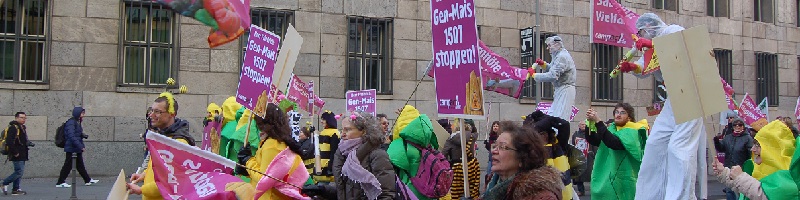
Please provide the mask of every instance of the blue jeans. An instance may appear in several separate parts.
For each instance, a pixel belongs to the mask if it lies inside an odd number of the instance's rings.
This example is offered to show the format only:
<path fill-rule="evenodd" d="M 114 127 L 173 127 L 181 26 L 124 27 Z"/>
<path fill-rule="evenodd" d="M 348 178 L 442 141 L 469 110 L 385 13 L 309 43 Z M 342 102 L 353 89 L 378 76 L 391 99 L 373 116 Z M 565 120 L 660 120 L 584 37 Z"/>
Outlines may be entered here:
<path fill-rule="evenodd" d="M 727 187 L 722 190 L 726 193 L 726 199 L 729 200 L 736 200 L 738 199 L 737 196 L 736 192 L 732 191 L 731 189 Z"/>
<path fill-rule="evenodd" d="M 20 182 L 21 178 L 23 175 L 24 171 L 25 161 L 13 161 L 14 171 L 10 176 L 3 180 L 2 185 L 7 185 L 13 182 L 12 192 L 13 191 L 20 189 Z"/>

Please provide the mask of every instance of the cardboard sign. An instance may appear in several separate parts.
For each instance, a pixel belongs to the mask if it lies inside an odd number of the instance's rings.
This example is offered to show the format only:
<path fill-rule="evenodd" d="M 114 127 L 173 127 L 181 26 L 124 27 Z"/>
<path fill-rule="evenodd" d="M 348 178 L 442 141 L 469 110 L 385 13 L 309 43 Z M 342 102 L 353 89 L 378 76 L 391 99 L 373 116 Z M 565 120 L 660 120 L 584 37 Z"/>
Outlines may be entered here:
<path fill-rule="evenodd" d="M 108 197 L 107 195 L 107 200 L 128 200 L 127 183 L 126 175 L 123 168 L 122 168 L 110 191 Z"/>
<path fill-rule="evenodd" d="M 250 28 L 250 34 L 247 45 L 236 96 L 237 102 L 253 112 L 257 115 L 262 117 L 265 115 L 267 102 L 269 97 L 268 95 L 271 91 L 272 78 L 277 56 L 278 45 L 280 41 L 280 37 L 275 34 L 253 24 Z"/>
<path fill-rule="evenodd" d="M 289 83 L 292 77 L 292 73 L 296 63 L 301 47 L 303 43 L 303 38 L 290 23 L 284 36 L 284 40 L 279 52 L 277 62 L 275 65 L 275 70 L 272 76 L 273 81 L 278 88 L 282 88 L 286 87 Z"/>
<path fill-rule="evenodd" d="M 478 41 L 474 0 L 466 0 L 462 1 L 430 1 L 433 62 L 434 74 L 439 74 L 435 78 L 435 85 L 437 108 L 440 117 L 455 117 L 467 119 L 484 119 L 484 110 L 483 87 L 480 63 L 480 57 L 478 53 L 479 46 Z"/>
<path fill-rule="evenodd" d="M 727 109 L 724 98 L 722 83 L 717 79 L 719 73 L 715 59 L 708 53 L 712 51 L 708 29 L 703 25 L 678 32 L 658 37 L 653 40 L 655 50 L 660 56 L 659 63 L 665 67 L 661 68 L 671 103 L 676 124 L 680 124 L 695 119 L 719 113 Z"/>
<path fill-rule="evenodd" d="M 377 103 L 376 90 L 374 89 L 368 89 L 370 90 L 350 91 L 346 91 L 346 107 L 348 111 L 352 111 L 363 112 L 369 113 L 374 116 L 376 115 L 376 101 Z"/>
<path fill-rule="evenodd" d="M 615 0 L 592 0 L 592 11 L 593 9 L 591 29 L 592 27 L 592 42 L 628 48 L 632 47 L 634 43 L 632 35 L 638 33 L 635 24 L 636 21 L 639 17 L 639 15 L 623 6 Z"/>

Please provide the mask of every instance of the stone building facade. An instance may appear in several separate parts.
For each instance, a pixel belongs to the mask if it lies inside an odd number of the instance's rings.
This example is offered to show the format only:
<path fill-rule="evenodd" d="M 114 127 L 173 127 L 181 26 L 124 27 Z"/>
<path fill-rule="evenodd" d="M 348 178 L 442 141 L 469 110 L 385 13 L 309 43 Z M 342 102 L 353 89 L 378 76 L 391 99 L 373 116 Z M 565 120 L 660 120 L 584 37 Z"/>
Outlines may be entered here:
<path fill-rule="evenodd" d="M 121 167 L 130 172 L 142 162 L 143 143 L 139 136 L 144 130 L 146 109 L 163 89 L 163 80 L 173 76 L 180 85 L 188 85 L 189 93 L 176 96 L 180 106 L 178 117 L 189 120 L 195 135 L 199 139 L 206 107 L 210 102 L 221 104 L 224 99 L 235 94 L 243 49 L 240 41 L 209 49 L 206 39 L 209 28 L 196 21 L 135 0 L 4 0 L 2 16 L 4 35 L 0 35 L 0 60 L 3 64 L 0 88 L 0 122 L 13 121 L 13 114 L 19 110 L 27 113 L 30 139 L 38 144 L 32 149 L 26 177 L 56 176 L 65 154 L 52 143 L 55 129 L 69 117 L 72 107 L 80 105 L 88 109 L 82 126 L 89 136 L 85 157 L 90 174 L 115 175 Z M 434 83 L 425 73 L 431 54 L 430 12 L 428 0 L 251 0 L 254 22 L 281 35 L 290 21 L 305 39 L 294 72 L 306 81 L 313 80 L 319 95 L 327 101 L 325 109 L 340 113 L 344 111 L 346 89 L 379 88 L 378 112 L 397 118 L 393 111 L 408 102 L 432 117 L 436 113 Z M 755 7 L 753 2 L 738 4 L 722 0 L 622 0 L 622 4 L 640 13 L 651 11 L 657 13 L 667 22 L 689 27 L 707 25 L 710 29 L 713 45 L 726 60 L 721 68 L 737 92 L 737 101 L 745 94 L 770 96 L 770 116 L 791 116 L 798 96 L 798 62 L 800 35 L 798 24 L 798 2 L 794 0 L 773 0 L 774 4 Z M 583 112 L 591 106 L 604 116 L 611 119 L 614 102 L 628 102 L 636 107 L 636 116 L 647 116 L 646 109 L 655 99 L 653 78 L 639 79 L 626 74 L 620 80 L 608 81 L 607 71 L 617 60 L 623 49 L 590 44 L 591 0 L 540 0 L 541 32 L 559 35 L 563 38 L 577 65 L 577 106 L 581 111 L 575 120 L 584 120 Z M 476 0 L 476 14 L 482 40 L 493 50 L 514 65 L 521 65 L 525 59 L 520 56 L 520 29 L 533 26 L 535 21 L 534 0 Z M 518 120 L 536 107 L 532 98 L 518 100 L 486 91 L 486 102 L 490 105 L 489 120 Z M 706 119 L 709 135 L 720 131 L 717 115 Z M 0 168 L 0 174 L 7 174 L 11 168 Z M 482 133 L 486 131 L 485 122 L 480 122 Z M 715 2 L 714 9 L 709 10 L 708 2 Z M 415 86 L 423 78 L 414 95 Z"/>

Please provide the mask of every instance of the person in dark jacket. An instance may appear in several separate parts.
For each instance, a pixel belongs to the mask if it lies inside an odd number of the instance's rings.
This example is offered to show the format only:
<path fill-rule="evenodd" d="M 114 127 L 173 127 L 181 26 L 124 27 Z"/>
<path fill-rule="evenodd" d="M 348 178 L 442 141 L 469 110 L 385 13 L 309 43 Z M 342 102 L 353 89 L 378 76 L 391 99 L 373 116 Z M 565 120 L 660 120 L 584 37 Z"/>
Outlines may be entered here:
<path fill-rule="evenodd" d="M 795 127 L 793 122 L 792 121 L 791 117 L 784 117 L 780 120 L 782 120 L 786 126 L 790 128 L 791 132 L 793 133 L 793 137 L 797 138 L 800 133 L 800 131 Z"/>
<path fill-rule="evenodd" d="M 309 174 L 313 173 L 314 163 L 314 156 L 315 152 L 313 139 L 312 134 L 315 130 L 315 127 L 311 126 L 301 128 L 301 133 L 299 136 L 299 142 L 301 151 L 300 156 L 303 160 L 306 168 L 308 170 Z"/>
<path fill-rule="evenodd" d="M 171 93 L 165 92 L 160 94 L 158 98 L 155 99 L 150 108 L 149 116 L 150 120 L 150 124 L 155 132 L 192 146 L 196 146 L 195 140 L 191 136 L 188 121 L 176 117 L 179 107 L 178 102 Z M 160 192 L 154 181 L 152 168 L 147 167 L 142 173 L 135 173 L 131 175 L 130 182 L 143 182 L 142 187 L 132 183 L 127 183 L 127 187 L 131 192 L 131 194 L 139 194 L 146 198 L 152 198 L 161 196 Z M 152 163 L 149 154 L 145 159 L 149 167 Z"/>
<path fill-rule="evenodd" d="M 15 115 L 15 120 L 10 122 L 8 127 L 6 130 L 6 140 L 5 140 L 8 150 L 8 160 L 13 162 L 14 172 L 2 181 L 0 188 L 6 196 L 8 193 L 7 185 L 13 183 L 12 191 L 12 195 L 25 195 L 27 192 L 20 190 L 20 182 L 24 172 L 25 162 L 28 161 L 28 149 L 34 145 L 28 139 L 25 123 L 27 118 L 26 114 L 23 112 L 17 112 Z"/>
<path fill-rule="evenodd" d="M 378 120 L 368 113 L 354 112 L 343 120 L 342 125 L 342 139 L 335 153 L 332 165 L 334 177 L 336 185 L 337 199 L 358 200 L 364 199 L 375 200 L 375 199 L 388 200 L 394 199 L 396 188 L 396 175 L 392 164 L 386 151 L 379 148 L 383 141 L 383 132 L 379 127 Z"/>
<path fill-rule="evenodd" d="M 68 188 L 72 186 L 64 182 L 72 169 L 73 154 L 76 154 L 76 165 L 77 169 L 87 186 L 91 185 L 98 182 L 98 180 L 91 179 L 86 170 L 82 154 L 85 150 L 83 139 L 88 138 L 88 136 L 84 134 L 81 123 L 86 111 L 81 107 L 78 106 L 73 109 L 72 116 L 64 125 L 64 134 L 65 142 L 64 151 L 66 154 L 64 163 L 61 169 L 60 175 L 57 181 L 56 188 Z"/>
<path fill-rule="evenodd" d="M 745 128 L 743 120 L 737 119 L 732 122 L 732 133 L 719 137 L 714 137 L 715 149 L 719 152 L 725 152 L 724 166 L 729 168 L 735 166 L 740 166 L 752 156 L 750 150 L 753 145 L 753 139 Z M 729 187 L 722 190 L 726 193 L 727 199 L 737 199 L 736 194 Z"/>
<path fill-rule="evenodd" d="M 591 182 L 591 172 L 594 161 L 594 157 L 597 147 L 589 144 L 586 135 L 586 125 L 585 121 L 581 121 L 578 126 L 578 130 L 574 132 L 570 141 L 572 145 L 583 152 L 586 159 L 586 169 L 580 176 L 576 177 L 573 174 L 573 182 L 577 189 L 577 194 L 582 197 L 585 193 L 585 189 L 584 182 Z"/>

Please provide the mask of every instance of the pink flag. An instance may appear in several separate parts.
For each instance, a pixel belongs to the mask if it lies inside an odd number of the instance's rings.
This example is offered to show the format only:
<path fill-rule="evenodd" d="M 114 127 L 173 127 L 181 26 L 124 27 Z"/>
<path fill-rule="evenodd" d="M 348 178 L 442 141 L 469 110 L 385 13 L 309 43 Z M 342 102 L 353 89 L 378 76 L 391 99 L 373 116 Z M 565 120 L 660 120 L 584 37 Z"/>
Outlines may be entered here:
<path fill-rule="evenodd" d="M 552 104 L 551 102 L 539 102 L 537 105 L 537 106 L 536 110 L 540 110 L 541 111 L 545 114 L 546 114 L 550 115 L 549 110 Z"/>
<path fill-rule="evenodd" d="M 721 80 L 723 84 L 723 88 L 726 95 L 726 101 L 730 110 L 737 110 L 738 107 L 733 99 L 732 95 L 734 94 L 734 90 L 733 89 L 725 80 L 721 78 Z"/>
<path fill-rule="evenodd" d="M 754 101 L 749 95 L 750 94 L 746 93 L 739 107 L 739 112 L 738 113 L 745 123 L 748 124 L 755 129 L 758 130 L 762 127 L 767 124 L 767 120 L 765 115 L 763 114 Z"/>
<path fill-rule="evenodd" d="M 519 98 L 524 81 L 526 80 L 527 70 L 517 67 L 512 66 L 506 59 L 494 52 L 481 41 L 479 40 L 478 56 L 480 57 L 482 81 L 484 86 L 484 90 L 492 91 L 516 98 Z M 435 77 L 432 67 L 428 72 L 428 76 Z"/>
<path fill-rule="evenodd" d="M 797 121 L 799 125 L 800 123 L 800 98 L 799 96 L 796 102 L 795 114 L 795 118 Z"/>
<path fill-rule="evenodd" d="M 309 89 L 310 87 L 298 77 L 296 75 L 291 78 L 289 85 L 289 89 L 287 91 L 287 97 L 290 101 L 294 102 L 303 110 L 310 113 L 311 111 L 309 105 L 309 101 L 313 101 L 315 107 L 321 108 L 324 106 L 325 102 L 320 98 L 316 95 L 313 95 Z M 309 99 L 313 96 L 313 100 Z"/>
<path fill-rule="evenodd" d="M 303 195 L 298 187 L 302 187 L 304 183 L 308 180 L 309 175 L 302 162 L 299 163 L 299 167 L 295 167 L 294 171 L 290 171 L 295 161 L 299 156 L 287 148 L 286 148 L 274 157 L 265 173 L 270 176 L 263 176 L 256 185 L 256 190 L 255 199 L 259 199 L 264 193 L 270 189 L 274 188 L 283 194 L 293 199 L 311 199 Z M 283 177 L 281 182 L 269 177 Z"/>
<path fill-rule="evenodd" d="M 593 9 L 591 29 L 592 41 L 594 43 L 599 43 L 622 47 L 633 47 L 633 41 L 632 35 L 637 33 L 635 23 L 639 16 L 639 15 L 621 5 L 615 0 L 592 0 L 592 7 Z"/>
<path fill-rule="evenodd" d="M 571 112 L 572 110 L 572 112 L 570 116 L 569 121 L 572 121 L 579 111 L 579 109 L 573 105 L 572 108 Z"/>
<path fill-rule="evenodd" d="M 210 200 L 225 199 L 235 200 L 237 199 L 233 191 L 226 191 L 226 185 L 230 183 L 243 182 L 240 178 L 231 175 L 235 166 L 234 162 L 225 158 L 210 152 L 204 151 L 198 148 L 175 140 L 154 132 L 148 132 L 146 138 L 147 146 L 151 156 L 152 165 L 155 178 L 155 182 L 164 199 L 180 200 L 187 199 L 206 199 Z"/>

